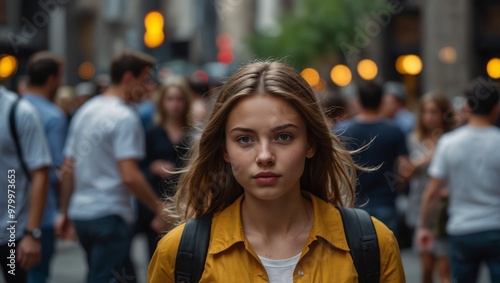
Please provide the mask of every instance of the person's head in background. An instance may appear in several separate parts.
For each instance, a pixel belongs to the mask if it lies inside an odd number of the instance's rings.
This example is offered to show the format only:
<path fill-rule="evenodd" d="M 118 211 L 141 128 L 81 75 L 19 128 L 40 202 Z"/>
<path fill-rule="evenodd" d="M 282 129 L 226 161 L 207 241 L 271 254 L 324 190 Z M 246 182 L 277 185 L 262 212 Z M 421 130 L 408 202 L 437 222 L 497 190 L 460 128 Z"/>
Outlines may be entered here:
<path fill-rule="evenodd" d="M 29 78 L 27 75 L 22 75 L 17 78 L 16 87 L 16 92 L 21 95 L 21 94 L 25 93 L 28 86 Z"/>
<path fill-rule="evenodd" d="M 373 82 L 362 82 L 358 87 L 358 97 L 360 109 L 360 113 L 380 114 L 382 109 L 382 100 L 383 94 L 381 86 Z"/>
<path fill-rule="evenodd" d="M 55 96 L 54 103 L 62 109 L 65 114 L 69 117 L 73 114 L 76 109 L 76 97 L 75 90 L 73 87 L 65 85 L 66 86 L 60 86 L 57 91 Z"/>
<path fill-rule="evenodd" d="M 281 62 L 273 61 L 262 61 L 249 64 L 241 68 L 231 76 L 221 89 L 210 117 L 198 143 L 192 149 L 191 160 L 180 179 L 176 196 L 177 211 L 183 219 L 223 210 L 244 193 L 257 198 L 278 199 L 284 194 L 300 194 L 300 190 L 307 191 L 334 205 L 352 205 L 354 200 L 355 166 L 348 152 L 336 137 L 332 135 L 320 106 L 310 86 L 293 68 Z M 274 170 L 283 175 L 276 185 L 277 191 L 263 190 L 257 191 L 252 176 L 261 170 Z M 214 178 L 222 182 L 214 184 Z"/>
<path fill-rule="evenodd" d="M 208 81 L 209 80 L 202 77 L 193 75 L 188 78 L 189 87 L 190 86 L 193 92 L 193 97 L 195 100 L 204 98 L 204 96 L 208 95 L 209 90 L 210 92 L 210 87 Z"/>
<path fill-rule="evenodd" d="M 32 93 L 41 94 L 52 102 L 53 100 L 60 85 L 61 85 L 65 62 L 63 58 L 53 53 L 46 51 L 41 51 L 32 55 L 28 61 L 26 68 L 27 75 L 29 79 L 27 89 L 26 87 L 25 93 Z"/>
<path fill-rule="evenodd" d="M 467 102 L 466 109 L 471 115 L 469 119 L 469 124 L 475 124 L 478 122 L 482 121 L 492 125 L 496 123 L 500 112 L 499 97 L 499 91 L 497 86 L 489 82 L 483 78 L 478 78 L 471 83 L 467 88 L 465 95 Z"/>
<path fill-rule="evenodd" d="M 105 92 L 117 94 L 127 103 L 139 103 L 146 94 L 154 90 L 157 86 L 157 84 L 153 74 L 153 70 L 156 64 L 156 60 L 151 56 L 145 53 L 128 49 L 120 53 L 112 59 L 110 69 L 111 85 Z"/>
<path fill-rule="evenodd" d="M 94 96 L 96 95 L 96 86 L 91 82 L 82 82 L 77 84 L 75 88 L 76 100 L 76 106 L 75 104 L 76 109 L 77 109 L 83 105 L 83 104 Z"/>
<path fill-rule="evenodd" d="M 209 95 L 208 93 L 210 90 L 208 82 L 200 78 L 193 76 L 191 76 L 188 81 L 191 88 L 193 92 L 193 100 L 192 107 L 193 121 L 196 126 L 201 127 L 206 121 L 208 117 L 209 109 L 206 99 Z"/>
<path fill-rule="evenodd" d="M 321 104 L 323 108 L 330 129 L 333 129 L 335 126 L 335 124 L 347 118 L 348 109 L 346 100 L 340 95 L 329 92 L 321 99 Z"/>
<path fill-rule="evenodd" d="M 399 82 L 393 81 L 387 81 L 383 86 L 383 92 L 382 113 L 386 118 L 393 119 L 398 112 L 406 107 L 407 93 L 407 89 L 405 85 Z"/>
<path fill-rule="evenodd" d="M 418 105 L 417 112 L 418 120 L 414 132 L 418 140 L 431 139 L 436 140 L 442 133 L 446 133 L 454 128 L 457 122 L 455 117 L 454 110 L 447 97 L 441 93 L 430 92 L 422 96 Z"/>
<path fill-rule="evenodd" d="M 180 125 L 183 129 L 188 130 L 192 125 L 191 111 L 192 97 L 192 92 L 188 83 L 183 77 L 177 76 L 168 76 L 157 89 L 155 99 L 155 111 L 154 122 L 158 125 L 163 126 L 169 123 Z"/>

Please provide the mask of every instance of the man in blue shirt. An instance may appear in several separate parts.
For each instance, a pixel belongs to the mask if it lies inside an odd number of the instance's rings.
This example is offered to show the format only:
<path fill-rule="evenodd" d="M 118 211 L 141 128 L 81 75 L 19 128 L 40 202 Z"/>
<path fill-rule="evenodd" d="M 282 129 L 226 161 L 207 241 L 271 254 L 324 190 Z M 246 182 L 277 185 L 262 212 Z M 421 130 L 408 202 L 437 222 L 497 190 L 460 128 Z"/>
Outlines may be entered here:
<path fill-rule="evenodd" d="M 11 92 L 0 86 L 0 145 L 0 171 L 5 173 L 0 174 L 0 189 L 1 193 L 0 202 L 1 211 L 0 216 L 0 269 L 6 282 L 13 283 L 25 283 L 27 275 L 26 271 L 39 262 L 41 254 L 40 240 L 41 234 L 39 229 L 48 188 L 47 183 L 51 161 L 49 149 L 40 119 L 34 108 L 27 102 L 22 100 L 17 104 L 13 118 L 10 114 L 18 97 L 15 93 Z M 15 123 L 14 130 L 10 128 L 10 121 Z M 16 146 L 15 135 L 17 138 L 19 147 Z"/>
<path fill-rule="evenodd" d="M 361 150 L 353 155 L 354 161 L 361 166 L 369 168 L 379 168 L 371 172 L 357 172 L 359 178 L 356 204 L 364 209 L 388 226 L 393 232 L 397 234 L 397 217 L 395 201 L 398 183 L 408 177 L 404 170 L 399 169 L 409 167 L 408 153 L 405 136 L 401 129 L 394 123 L 384 118 L 381 112 L 382 88 L 374 83 L 367 83 L 359 87 L 360 112 L 357 116 L 338 125 L 334 132 L 343 137 L 344 143 L 349 150 Z"/>
<path fill-rule="evenodd" d="M 53 161 L 53 165 L 50 170 L 49 181 L 49 190 L 47 198 L 41 226 L 42 234 L 42 258 L 39 264 L 32 268 L 28 274 L 28 282 L 33 283 L 45 283 L 49 276 L 50 260 L 53 253 L 55 241 L 54 228 L 55 221 L 57 214 L 57 192 L 59 188 L 59 180 L 56 173 L 57 168 L 61 166 L 63 161 L 63 149 L 67 133 L 67 119 L 63 111 L 54 104 L 53 101 L 56 92 L 60 85 L 63 71 L 64 61 L 54 54 L 43 51 L 35 54 L 29 59 L 27 66 L 27 74 L 29 78 L 29 83 L 23 95 L 23 99 L 27 100 L 37 111 L 42 121 L 45 133 L 47 137 Z"/>

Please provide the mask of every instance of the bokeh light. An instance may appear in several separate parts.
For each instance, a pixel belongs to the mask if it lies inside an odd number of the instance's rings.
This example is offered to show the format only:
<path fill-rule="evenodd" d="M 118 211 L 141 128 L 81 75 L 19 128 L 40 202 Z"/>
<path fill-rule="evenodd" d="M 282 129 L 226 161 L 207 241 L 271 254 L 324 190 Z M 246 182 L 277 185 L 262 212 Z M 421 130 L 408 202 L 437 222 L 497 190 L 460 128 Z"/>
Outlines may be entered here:
<path fill-rule="evenodd" d="M 90 79 L 94 76 L 95 72 L 95 67 L 93 63 L 88 61 L 81 63 L 79 67 L 78 68 L 78 75 L 79 75 L 81 79 L 86 80 Z"/>
<path fill-rule="evenodd" d="M 457 54 L 456 50 L 454 47 L 450 46 L 447 46 L 440 49 L 438 56 L 441 61 L 442 62 L 446 64 L 452 64 L 456 62 Z"/>
<path fill-rule="evenodd" d="M 333 67 L 330 73 L 331 80 L 337 85 L 341 87 L 347 86 L 351 82 L 352 78 L 352 74 L 350 70 L 347 66 L 340 64 Z"/>
<path fill-rule="evenodd" d="M 488 61 L 486 69 L 489 76 L 494 79 L 499 79 L 500 77 L 500 59 L 498 58 L 493 58 Z"/>
<path fill-rule="evenodd" d="M 232 49 L 232 39 L 230 35 L 226 33 L 221 33 L 223 34 L 218 35 L 216 39 L 216 45 L 218 48 L 217 60 L 221 63 L 226 65 L 231 64 L 234 58 L 233 52 Z"/>
<path fill-rule="evenodd" d="M 234 56 L 231 50 L 222 50 L 218 52 L 217 57 L 218 62 L 219 62 L 226 65 L 232 63 Z"/>
<path fill-rule="evenodd" d="M 306 69 L 302 70 L 301 75 L 311 87 L 316 86 L 320 81 L 320 77 L 318 71 L 312 68 L 304 68 Z"/>
<path fill-rule="evenodd" d="M 369 59 L 364 59 L 359 62 L 357 66 L 357 70 L 360 77 L 365 80 L 374 80 L 378 73 L 378 68 L 375 62 Z"/>
<path fill-rule="evenodd" d="M 163 15 L 160 12 L 156 11 L 150 11 L 145 17 L 144 23 L 146 28 L 151 29 L 163 29 L 164 21 Z"/>
<path fill-rule="evenodd" d="M 154 32 L 146 31 L 146 32 L 144 36 L 144 42 L 146 46 L 150 48 L 154 48 L 159 46 L 163 43 L 164 39 L 164 35 L 163 32 Z"/>
<path fill-rule="evenodd" d="M 164 42 L 165 36 L 163 30 L 164 24 L 164 20 L 163 15 L 157 11 L 153 11 L 148 13 L 145 17 L 144 22 L 145 27 L 144 42 L 145 45 L 150 48 L 155 48 L 159 46 Z"/>
<path fill-rule="evenodd" d="M 418 75 L 422 70 L 423 66 L 422 61 L 419 56 L 412 54 L 408 54 L 410 55 L 402 55 L 397 58 L 396 63 L 396 69 L 400 74 L 413 75 Z"/>
<path fill-rule="evenodd" d="M 0 79 L 5 79 L 9 78 L 16 73 L 18 66 L 17 58 L 11 55 L 0 55 Z"/>

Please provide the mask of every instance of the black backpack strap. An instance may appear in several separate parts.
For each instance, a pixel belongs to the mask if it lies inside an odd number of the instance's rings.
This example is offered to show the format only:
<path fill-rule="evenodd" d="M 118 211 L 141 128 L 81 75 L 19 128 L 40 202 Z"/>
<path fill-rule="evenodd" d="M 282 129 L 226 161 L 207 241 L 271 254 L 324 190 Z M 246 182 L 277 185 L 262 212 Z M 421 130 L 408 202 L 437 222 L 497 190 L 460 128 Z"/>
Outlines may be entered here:
<path fill-rule="evenodd" d="M 31 175 L 26 164 L 24 160 L 22 151 L 20 145 L 16 127 L 16 118 L 15 118 L 17 106 L 20 101 L 20 98 L 15 101 L 11 107 L 9 117 L 10 131 L 13 138 L 21 165 L 28 179 L 28 181 L 31 181 Z"/>
<path fill-rule="evenodd" d="M 358 274 L 358 283 L 378 283 L 380 280 L 380 254 L 377 237 L 373 222 L 369 214 L 365 211 L 361 209 L 341 207 L 337 207 L 340 211 L 348 244 L 353 261 Z"/>
<path fill-rule="evenodd" d="M 203 272 L 209 244 L 210 240 L 212 218 L 213 214 L 206 214 L 199 218 L 195 218 L 189 219 L 185 225 L 180 242 L 177 254 L 175 268 L 175 282 L 178 283 L 199 282 L 200 279 Z"/>

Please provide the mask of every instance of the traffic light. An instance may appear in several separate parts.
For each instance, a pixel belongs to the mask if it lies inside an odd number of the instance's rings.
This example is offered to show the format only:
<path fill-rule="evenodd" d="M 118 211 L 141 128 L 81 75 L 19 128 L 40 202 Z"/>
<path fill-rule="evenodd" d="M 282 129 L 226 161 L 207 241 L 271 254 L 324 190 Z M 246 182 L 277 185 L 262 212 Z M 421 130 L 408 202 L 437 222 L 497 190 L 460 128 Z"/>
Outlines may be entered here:
<path fill-rule="evenodd" d="M 231 64 L 234 58 L 232 50 L 232 40 L 229 34 L 224 33 L 217 36 L 216 43 L 218 50 L 217 59 L 220 63 L 228 65 Z"/>
<path fill-rule="evenodd" d="M 145 16 L 144 23 L 145 27 L 144 42 L 146 46 L 150 48 L 154 48 L 159 47 L 163 43 L 165 38 L 163 29 L 164 27 L 164 17 L 160 12 L 156 11 L 151 11 Z"/>

